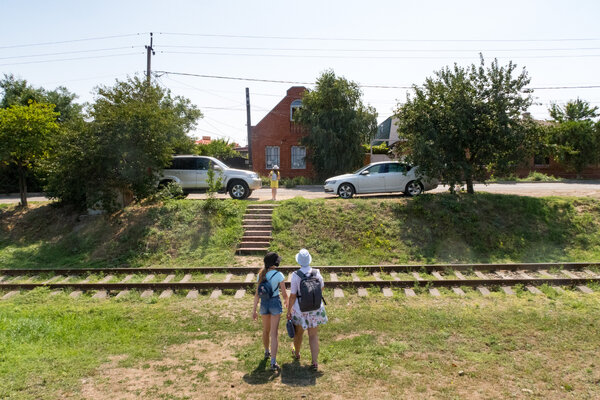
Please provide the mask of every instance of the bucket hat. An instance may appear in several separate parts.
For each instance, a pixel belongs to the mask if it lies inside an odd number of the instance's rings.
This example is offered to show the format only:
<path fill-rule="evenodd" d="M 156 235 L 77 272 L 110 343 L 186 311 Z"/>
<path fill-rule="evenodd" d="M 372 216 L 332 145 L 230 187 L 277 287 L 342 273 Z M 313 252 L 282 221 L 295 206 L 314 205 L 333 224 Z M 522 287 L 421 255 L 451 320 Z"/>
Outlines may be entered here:
<path fill-rule="evenodd" d="M 274 170 L 278 170 L 279 168 L 279 166 L 278 165 L 274 165 L 272 169 Z"/>
<path fill-rule="evenodd" d="M 301 249 L 298 253 L 295 258 L 297 262 L 300 266 L 307 266 L 311 263 L 312 259 L 311 255 L 307 249 Z"/>

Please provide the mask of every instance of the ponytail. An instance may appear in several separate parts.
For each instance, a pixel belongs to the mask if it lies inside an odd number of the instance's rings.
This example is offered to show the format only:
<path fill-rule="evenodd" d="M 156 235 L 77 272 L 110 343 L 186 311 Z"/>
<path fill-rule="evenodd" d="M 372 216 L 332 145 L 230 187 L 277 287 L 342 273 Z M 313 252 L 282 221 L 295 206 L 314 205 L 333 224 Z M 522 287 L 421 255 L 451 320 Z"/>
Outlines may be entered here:
<path fill-rule="evenodd" d="M 264 267 L 259 271 L 259 277 L 258 282 L 262 282 L 265 278 L 267 273 L 269 269 L 270 268 Z"/>

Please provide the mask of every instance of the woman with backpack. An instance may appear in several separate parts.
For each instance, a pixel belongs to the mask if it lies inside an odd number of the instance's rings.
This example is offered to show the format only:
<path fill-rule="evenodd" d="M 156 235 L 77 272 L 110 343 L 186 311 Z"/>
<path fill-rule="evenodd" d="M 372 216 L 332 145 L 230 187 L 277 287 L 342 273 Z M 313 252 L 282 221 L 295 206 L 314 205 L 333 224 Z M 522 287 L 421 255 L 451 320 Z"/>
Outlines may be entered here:
<path fill-rule="evenodd" d="M 288 305 L 288 297 L 284 281 L 284 277 L 282 273 L 276 270 L 279 265 L 281 258 L 276 252 L 268 252 L 264 258 L 264 268 L 260 270 L 257 280 L 259 284 L 256 291 L 254 299 L 254 304 L 252 316 L 255 321 L 257 318 L 257 307 L 259 298 L 261 302 L 260 307 L 263 328 L 262 337 L 265 351 L 264 355 L 265 359 L 271 358 L 271 370 L 275 371 L 280 368 L 276 361 L 278 346 L 278 331 L 279 323 L 282 312 L 282 303 L 279 295 L 280 291 L 283 295 L 285 304 Z M 269 352 L 269 341 L 271 345 Z"/>
<path fill-rule="evenodd" d="M 289 302 L 287 314 L 287 319 L 292 321 L 295 327 L 294 341 L 292 350 L 292 354 L 295 360 L 300 360 L 300 350 L 303 338 L 303 332 L 307 330 L 309 339 L 309 343 L 311 354 L 311 369 L 318 371 L 319 340 L 318 335 L 318 326 L 326 324 L 328 320 L 326 314 L 322 297 L 322 290 L 324 286 L 324 281 L 319 271 L 310 267 L 312 258 L 307 249 L 301 249 L 296 256 L 296 260 L 301 267 L 300 269 L 292 274 L 291 285 L 291 294 L 289 298 Z"/>

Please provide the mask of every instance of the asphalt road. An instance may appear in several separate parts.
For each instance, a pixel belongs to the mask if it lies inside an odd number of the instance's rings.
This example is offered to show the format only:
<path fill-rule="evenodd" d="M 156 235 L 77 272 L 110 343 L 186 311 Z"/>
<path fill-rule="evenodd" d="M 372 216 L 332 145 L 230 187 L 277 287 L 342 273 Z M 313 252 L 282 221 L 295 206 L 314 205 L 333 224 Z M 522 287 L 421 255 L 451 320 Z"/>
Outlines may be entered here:
<path fill-rule="evenodd" d="M 476 192 L 483 192 L 520 195 L 537 197 L 552 196 L 567 196 L 600 198 L 600 181 L 570 181 L 572 182 L 549 183 L 494 183 L 486 185 L 475 183 L 474 188 Z M 277 200 L 284 200 L 299 197 L 310 199 L 322 198 L 329 199 L 336 198 L 332 195 L 324 193 L 322 186 L 299 186 L 291 189 L 279 188 L 277 194 Z M 253 191 L 249 199 L 255 201 L 271 199 L 271 188 L 265 188 Z M 0 195 L 0 204 L 19 203 L 19 194 Z M 401 193 L 388 194 L 358 195 L 357 198 L 400 198 Z M 28 197 L 28 201 L 49 201 L 41 193 L 31 193 Z M 207 194 L 193 193 L 187 197 L 191 199 L 205 199 Z M 438 193 L 448 191 L 447 187 L 441 186 L 429 192 Z M 229 198 L 228 194 L 217 194 L 216 198 Z"/>

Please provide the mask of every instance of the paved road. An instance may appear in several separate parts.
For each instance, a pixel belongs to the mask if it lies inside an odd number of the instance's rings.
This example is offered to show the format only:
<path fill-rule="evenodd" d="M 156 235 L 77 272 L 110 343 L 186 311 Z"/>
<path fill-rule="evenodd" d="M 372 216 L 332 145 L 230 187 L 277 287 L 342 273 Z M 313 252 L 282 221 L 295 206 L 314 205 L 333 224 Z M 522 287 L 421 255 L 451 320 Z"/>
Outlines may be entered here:
<path fill-rule="evenodd" d="M 584 182 L 536 183 L 495 183 L 487 185 L 478 184 L 474 185 L 475 192 L 483 192 L 521 195 L 538 197 L 551 196 L 568 196 L 600 198 L 600 181 L 586 181 Z M 323 192 L 322 186 L 299 186 L 293 189 L 279 188 L 277 196 L 278 201 L 299 197 L 310 199 L 321 198 L 335 198 L 335 196 Z M 271 200 L 271 188 L 257 189 L 252 194 L 249 200 Z M 19 194 L 0 195 L 0 203 L 19 203 Z M 402 194 L 392 194 L 360 195 L 356 197 L 365 198 L 373 197 L 382 198 L 397 198 Z M 47 201 L 43 194 L 33 193 L 28 196 L 29 201 Z M 191 199 L 206 199 L 206 194 L 193 193 L 187 197 Z M 446 192 L 449 188 L 441 186 L 430 192 L 434 193 Z M 217 198 L 229 198 L 228 194 L 216 194 Z"/>

